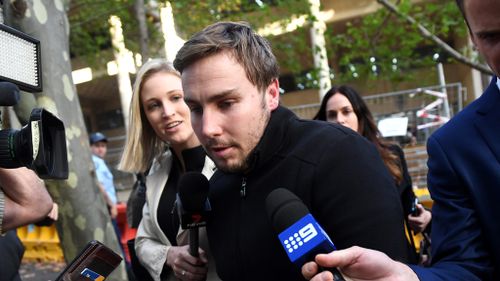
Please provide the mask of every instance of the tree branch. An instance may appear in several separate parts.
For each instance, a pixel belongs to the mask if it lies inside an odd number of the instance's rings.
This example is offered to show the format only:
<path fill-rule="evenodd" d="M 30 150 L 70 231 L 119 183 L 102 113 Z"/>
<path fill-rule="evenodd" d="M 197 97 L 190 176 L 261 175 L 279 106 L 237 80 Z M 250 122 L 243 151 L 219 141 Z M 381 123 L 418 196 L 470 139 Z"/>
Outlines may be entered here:
<path fill-rule="evenodd" d="M 426 38 L 432 41 L 457 61 L 482 72 L 489 75 L 495 75 L 490 68 L 484 64 L 476 63 L 461 54 L 445 42 L 435 35 L 421 24 L 417 22 L 414 18 L 399 11 L 397 7 L 390 3 L 386 0 L 377 0 L 380 4 L 387 8 L 388 10 L 404 19 L 408 22 L 417 27 L 420 33 Z"/>

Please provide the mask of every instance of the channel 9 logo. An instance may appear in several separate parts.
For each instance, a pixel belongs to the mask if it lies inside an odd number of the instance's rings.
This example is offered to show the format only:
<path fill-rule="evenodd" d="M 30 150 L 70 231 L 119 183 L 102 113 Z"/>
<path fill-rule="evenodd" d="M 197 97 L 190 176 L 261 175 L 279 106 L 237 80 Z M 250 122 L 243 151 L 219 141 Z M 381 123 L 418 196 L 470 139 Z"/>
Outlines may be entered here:
<path fill-rule="evenodd" d="M 307 225 L 303 227 L 283 241 L 283 244 L 288 252 L 288 253 L 292 253 L 300 247 L 302 246 L 316 236 L 317 236 L 318 232 L 317 231 L 312 223 L 308 223 Z"/>

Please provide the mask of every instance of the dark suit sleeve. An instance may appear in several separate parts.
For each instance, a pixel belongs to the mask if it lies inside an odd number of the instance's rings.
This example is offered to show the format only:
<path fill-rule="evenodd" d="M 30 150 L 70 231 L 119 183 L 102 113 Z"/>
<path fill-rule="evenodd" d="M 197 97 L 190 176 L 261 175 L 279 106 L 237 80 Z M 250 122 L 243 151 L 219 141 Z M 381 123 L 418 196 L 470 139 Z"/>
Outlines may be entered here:
<path fill-rule="evenodd" d="M 431 268 L 412 267 L 421 280 L 462 280 L 466 281 L 481 280 L 492 280 L 491 274 L 492 270 L 478 218 L 467 188 L 460 177 L 455 171 L 443 146 L 435 138 L 430 137 L 427 146 L 429 158 L 428 163 L 429 168 L 428 181 L 429 190 L 433 199 L 433 223 L 431 235 L 432 241 L 432 251 L 433 259 Z"/>

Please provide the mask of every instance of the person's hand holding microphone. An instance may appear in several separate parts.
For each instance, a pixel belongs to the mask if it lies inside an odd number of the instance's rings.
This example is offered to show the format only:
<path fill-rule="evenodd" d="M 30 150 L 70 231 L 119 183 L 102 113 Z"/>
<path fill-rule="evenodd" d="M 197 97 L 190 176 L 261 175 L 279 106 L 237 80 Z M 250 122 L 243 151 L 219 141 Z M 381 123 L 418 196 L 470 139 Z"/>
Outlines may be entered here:
<path fill-rule="evenodd" d="M 206 226 L 206 217 L 210 207 L 207 197 L 209 190 L 209 184 L 208 180 L 203 174 L 196 172 L 187 172 L 181 178 L 178 185 L 177 212 L 179 216 L 182 229 L 189 229 L 189 245 L 178 247 L 172 247 L 170 250 L 178 251 L 177 258 L 172 265 L 171 265 L 177 277 L 182 280 L 205 280 L 207 275 L 208 269 L 207 265 L 208 261 L 206 253 L 199 247 L 199 227 Z"/>

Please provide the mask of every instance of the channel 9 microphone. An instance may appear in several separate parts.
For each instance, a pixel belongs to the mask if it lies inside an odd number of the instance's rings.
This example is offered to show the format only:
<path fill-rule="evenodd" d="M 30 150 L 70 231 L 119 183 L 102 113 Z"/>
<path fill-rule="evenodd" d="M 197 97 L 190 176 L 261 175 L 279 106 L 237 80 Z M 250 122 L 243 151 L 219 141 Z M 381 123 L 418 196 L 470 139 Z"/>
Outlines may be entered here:
<path fill-rule="evenodd" d="M 278 188 L 271 192 L 266 199 L 266 210 L 271 223 L 278 234 L 279 239 L 290 260 L 297 266 L 301 268 L 306 262 L 313 261 L 316 255 L 322 253 L 328 253 L 336 249 L 330 238 L 310 213 L 305 205 L 295 194 L 288 190 L 283 188 Z M 336 268 L 328 269 L 333 275 L 335 280 L 346 281 Z"/>
<path fill-rule="evenodd" d="M 206 226 L 206 218 L 211 209 L 208 199 L 209 185 L 208 179 L 202 174 L 198 172 L 186 172 L 180 179 L 178 185 L 178 191 L 176 205 L 182 229 L 189 229 L 189 251 L 192 256 L 197 257 L 199 256 L 198 247 L 199 249 L 199 227 Z"/>

